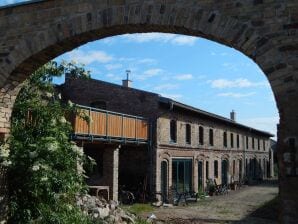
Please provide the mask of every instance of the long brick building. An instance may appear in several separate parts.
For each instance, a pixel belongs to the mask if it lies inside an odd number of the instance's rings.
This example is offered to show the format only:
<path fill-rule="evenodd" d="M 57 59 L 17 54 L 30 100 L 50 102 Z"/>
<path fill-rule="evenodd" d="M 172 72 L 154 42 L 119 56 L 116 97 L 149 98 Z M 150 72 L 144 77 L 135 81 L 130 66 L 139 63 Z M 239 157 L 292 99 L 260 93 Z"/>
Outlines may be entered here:
<path fill-rule="evenodd" d="M 262 179 L 271 177 L 273 173 L 273 157 L 270 148 L 270 138 L 272 134 L 237 123 L 235 119 L 235 112 L 231 112 L 231 118 L 229 119 L 192 107 L 154 93 L 131 88 L 129 80 L 124 80 L 122 86 L 92 79 L 82 79 L 66 77 L 65 83 L 59 87 L 64 99 L 87 107 L 83 108 L 93 115 L 90 123 L 81 127 L 80 131 L 75 130 L 74 139 L 80 144 L 84 146 L 85 153 L 94 158 L 98 164 L 95 170 L 90 176 L 89 184 L 97 186 L 109 186 L 110 194 L 114 200 L 118 199 L 118 187 L 124 185 L 129 188 L 140 186 L 148 190 L 162 193 L 166 198 L 169 193 L 169 189 L 173 187 L 180 191 L 197 191 L 206 187 L 206 180 L 210 178 L 216 180 L 218 184 L 226 184 L 244 179 Z M 145 121 L 146 133 L 138 138 L 138 129 Z M 110 135 L 112 129 L 120 134 Z M 127 132 L 131 132 L 127 138 L 123 135 Z M 105 125 L 102 129 L 97 125 Z M 134 122 L 131 128 L 129 122 Z M 144 122 L 138 125 L 140 120 Z"/>

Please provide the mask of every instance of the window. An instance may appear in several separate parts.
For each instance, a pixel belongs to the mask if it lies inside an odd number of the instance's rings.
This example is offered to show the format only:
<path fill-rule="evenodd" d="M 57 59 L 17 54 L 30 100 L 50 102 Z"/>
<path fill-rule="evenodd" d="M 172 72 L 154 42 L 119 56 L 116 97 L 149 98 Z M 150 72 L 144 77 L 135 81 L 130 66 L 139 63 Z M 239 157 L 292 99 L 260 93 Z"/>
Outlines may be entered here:
<path fill-rule="evenodd" d="M 233 133 L 230 133 L 230 140 L 231 148 L 235 147 L 234 146 L 234 138 Z"/>
<path fill-rule="evenodd" d="M 186 132 L 185 140 L 186 138 L 186 143 L 189 144 L 191 144 L 191 125 L 190 124 L 186 124 L 186 131 L 185 134 Z"/>
<path fill-rule="evenodd" d="M 224 147 L 227 147 L 227 134 L 225 131 L 223 134 L 223 143 Z"/>
<path fill-rule="evenodd" d="M 235 175 L 236 165 L 236 161 L 234 159 L 233 161 L 233 176 Z M 236 177 L 234 177 L 234 178 L 235 178 Z"/>
<path fill-rule="evenodd" d="M 199 129 L 199 144 L 202 145 L 204 144 L 204 130 L 202 126 L 200 126 Z"/>
<path fill-rule="evenodd" d="M 209 143 L 212 147 L 214 144 L 214 138 L 213 133 L 213 129 L 209 129 Z"/>
<path fill-rule="evenodd" d="M 240 148 L 240 138 L 238 133 L 236 139 L 237 137 L 237 142 L 236 145 L 237 143 L 237 148 Z"/>
<path fill-rule="evenodd" d="M 170 142 L 174 142 L 173 143 L 177 142 L 177 124 L 176 120 L 171 120 L 170 123 Z"/>
<path fill-rule="evenodd" d="M 258 139 L 258 150 L 260 150 L 260 139 Z"/>
<path fill-rule="evenodd" d="M 246 137 L 246 149 L 250 148 L 249 147 L 249 142 L 248 144 L 249 139 L 247 135 Z"/>
<path fill-rule="evenodd" d="M 263 141 L 263 149 L 265 152 L 266 148 L 266 144 L 264 139 Z"/>
<path fill-rule="evenodd" d="M 218 162 L 216 159 L 214 162 L 214 177 L 217 178 L 218 178 Z"/>
<path fill-rule="evenodd" d="M 94 108 L 106 110 L 107 109 L 106 102 L 104 101 L 95 101 L 91 103 L 90 102 L 90 107 L 93 107 Z"/>
<path fill-rule="evenodd" d="M 255 141 L 253 140 L 255 140 L 253 136 L 252 141 L 252 149 L 256 148 L 255 147 Z"/>

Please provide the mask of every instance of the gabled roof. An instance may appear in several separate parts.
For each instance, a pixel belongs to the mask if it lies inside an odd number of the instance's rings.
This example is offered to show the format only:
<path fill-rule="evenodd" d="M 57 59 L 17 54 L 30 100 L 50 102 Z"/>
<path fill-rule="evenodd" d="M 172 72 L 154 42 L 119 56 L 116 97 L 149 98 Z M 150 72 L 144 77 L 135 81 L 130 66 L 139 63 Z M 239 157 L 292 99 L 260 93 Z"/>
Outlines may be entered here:
<path fill-rule="evenodd" d="M 159 98 L 159 102 L 163 104 L 167 104 L 173 109 L 174 107 L 178 108 L 195 113 L 202 116 L 207 117 L 207 118 L 222 122 L 226 124 L 231 125 L 238 128 L 244 129 L 247 131 L 263 135 L 269 137 L 274 137 L 274 135 L 268 132 L 262 131 L 236 122 L 236 121 L 217 115 L 200 109 L 193 107 L 165 97 L 160 96 Z"/>

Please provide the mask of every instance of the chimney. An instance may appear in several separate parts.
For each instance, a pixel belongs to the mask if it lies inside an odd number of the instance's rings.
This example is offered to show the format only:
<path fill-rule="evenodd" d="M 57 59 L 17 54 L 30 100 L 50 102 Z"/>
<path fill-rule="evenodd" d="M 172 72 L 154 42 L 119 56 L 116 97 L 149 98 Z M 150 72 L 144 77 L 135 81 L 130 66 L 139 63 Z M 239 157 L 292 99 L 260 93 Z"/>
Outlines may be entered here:
<path fill-rule="evenodd" d="M 236 113 L 233 109 L 231 113 L 230 111 L 230 119 L 234 121 L 235 123 L 236 121 Z"/>
<path fill-rule="evenodd" d="M 129 80 L 129 76 L 131 72 L 130 70 L 126 70 L 126 74 L 127 76 L 126 80 L 122 80 L 122 86 L 127 88 L 131 88 L 132 86 L 132 82 L 133 81 Z"/>

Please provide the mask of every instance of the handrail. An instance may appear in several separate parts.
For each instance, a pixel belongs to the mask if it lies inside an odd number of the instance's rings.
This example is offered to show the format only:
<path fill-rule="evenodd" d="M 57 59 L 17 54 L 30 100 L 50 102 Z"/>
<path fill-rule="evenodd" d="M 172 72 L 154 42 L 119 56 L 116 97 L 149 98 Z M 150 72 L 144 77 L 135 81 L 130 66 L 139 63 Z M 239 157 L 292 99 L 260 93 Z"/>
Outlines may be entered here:
<path fill-rule="evenodd" d="M 139 116 L 135 116 L 116 112 L 100 109 L 80 105 L 76 105 L 78 110 L 81 110 L 89 116 L 92 121 L 89 123 L 76 113 L 75 118 L 73 121 L 74 133 L 75 136 L 83 136 L 88 137 L 88 136 L 92 139 L 98 139 L 98 140 L 103 138 L 108 140 L 113 139 L 121 139 L 125 141 L 130 139 L 136 142 L 143 141 L 149 141 L 149 128 L 150 130 L 149 120 Z"/>
<path fill-rule="evenodd" d="M 87 110 L 91 109 L 91 111 L 96 111 L 105 113 L 107 112 L 109 114 L 118 115 L 126 117 L 139 119 L 142 120 L 149 120 L 145 118 L 140 116 L 131 115 L 123 113 L 116 112 L 102 109 L 100 109 L 92 107 L 85 106 L 77 104 L 74 105 L 78 108 L 89 109 Z"/>

